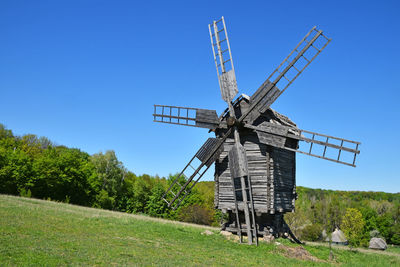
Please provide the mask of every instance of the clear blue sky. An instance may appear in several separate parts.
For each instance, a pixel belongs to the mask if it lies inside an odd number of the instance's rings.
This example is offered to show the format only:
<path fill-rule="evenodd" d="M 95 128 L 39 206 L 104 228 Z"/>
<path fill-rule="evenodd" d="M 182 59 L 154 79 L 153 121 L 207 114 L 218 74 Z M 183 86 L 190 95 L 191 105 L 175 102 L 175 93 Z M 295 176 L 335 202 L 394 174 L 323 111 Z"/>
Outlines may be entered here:
<path fill-rule="evenodd" d="M 400 192 L 399 158 L 400 42 L 400 1 L 198 1 L 194 4 L 189 1 L 12 1 L 2 0 L 0 4 L 0 121 L 17 134 L 31 133 L 46 136 L 57 143 L 79 148 L 91 154 L 112 149 L 127 168 L 137 174 L 166 175 L 180 171 L 209 135 L 205 129 L 154 123 L 152 119 L 153 103 L 215 109 L 220 113 L 226 106 L 220 95 L 207 24 L 223 15 L 226 19 L 240 92 L 251 95 L 312 26 L 316 25 L 333 40 L 323 52 L 271 107 L 293 119 L 301 128 L 362 142 L 357 169 L 303 155 L 297 155 L 297 184 L 313 188 Z M 205 179 L 212 180 L 212 170 L 207 173 Z"/>

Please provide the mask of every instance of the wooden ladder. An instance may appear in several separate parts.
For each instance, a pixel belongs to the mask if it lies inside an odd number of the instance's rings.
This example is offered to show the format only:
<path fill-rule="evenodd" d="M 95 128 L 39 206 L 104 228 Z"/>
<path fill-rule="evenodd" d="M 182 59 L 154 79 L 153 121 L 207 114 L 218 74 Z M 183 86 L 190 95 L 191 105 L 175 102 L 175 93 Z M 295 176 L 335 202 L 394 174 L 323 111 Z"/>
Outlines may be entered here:
<path fill-rule="evenodd" d="M 233 193 L 235 205 L 236 225 L 237 231 L 239 238 L 240 243 L 244 242 L 243 241 L 242 232 L 245 231 L 242 226 L 240 222 L 239 213 L 239 205 L 242 206 L 243 204 L 243 209 L 246 219 L 247 224 L 246 225 L 246 230 L 248 237 L 248 244 L 250 245 L 254 244 L 258 246 L 258 227 L 256 223 L 252 191 L 251 182 L 250 176 L 243 176 L 245 177 L 235 178 L 231 177 L 232 181 Z"/>

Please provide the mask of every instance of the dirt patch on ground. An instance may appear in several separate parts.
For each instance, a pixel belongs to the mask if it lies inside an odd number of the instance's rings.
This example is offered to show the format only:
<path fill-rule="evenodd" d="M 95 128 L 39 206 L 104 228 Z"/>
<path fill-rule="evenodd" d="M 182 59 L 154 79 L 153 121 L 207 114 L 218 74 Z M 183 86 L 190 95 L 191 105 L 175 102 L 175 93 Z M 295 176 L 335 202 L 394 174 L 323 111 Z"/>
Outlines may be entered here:
<path fill-rule="evenodd" d="M 377 250 L 362 248 L 351 248 L 348 246 L 336 245 L 332 245 L 332 247 L 336 249 L 347 250 L 352 250 L 357 251 L 363 253 L 375 254 L 379 254 L 391 256 L 400 257 L 400 253 L 398 253 L 387 251 Z M 326 243 L 316 242 L 311 242 L 307 241 L 306 244 L 306 245 L 313 246 L 323 246 L 327 247 L 330 245 Z"/>
<path fill-rule="evenodd" d="M 323 260 L 319 259 L 316 257 L 312 255 L 305 249 L 301 246 L 294 247 L 290 247 L 282 245 L 277 246 L 284 252 L 285 256 L 292 258 L 298 259 L 300 260 L 304 260 L 318 262 L 323 262 Z"/>

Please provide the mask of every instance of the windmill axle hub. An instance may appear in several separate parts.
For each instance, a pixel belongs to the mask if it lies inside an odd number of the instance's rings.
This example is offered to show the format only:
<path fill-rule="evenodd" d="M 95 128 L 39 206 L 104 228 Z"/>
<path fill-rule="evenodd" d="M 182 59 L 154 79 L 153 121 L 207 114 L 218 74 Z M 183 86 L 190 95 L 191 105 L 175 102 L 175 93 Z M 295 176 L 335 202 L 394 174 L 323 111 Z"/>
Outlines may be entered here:
<path fill-rule="evenodd" d="M 228 117 L 227 120 L 227 125 L 231 127 L 235 125 L 236 121 L 237 122 L 235 117 Z"/>

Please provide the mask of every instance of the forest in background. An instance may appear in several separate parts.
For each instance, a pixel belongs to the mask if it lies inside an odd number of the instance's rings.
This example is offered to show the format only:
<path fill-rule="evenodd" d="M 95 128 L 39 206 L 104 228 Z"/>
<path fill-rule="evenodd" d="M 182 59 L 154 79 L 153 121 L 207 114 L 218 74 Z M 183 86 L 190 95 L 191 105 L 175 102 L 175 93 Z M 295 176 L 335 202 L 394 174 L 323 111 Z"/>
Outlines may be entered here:
<path fill-rule="evenodd" d="M 139 176 L 127 170 L 117 158 L 114 151 L 101 152 L 91 155 L 78 149 L 55 144 L 47 138 L 29 134 L 21 136 L 14 135 L 11 130 L 0 124 L 0 193 L 38 198 L 132 213 L 140 213 L 163 218 L 208 225 L 219 226 L 223 218 L 222 214 L 214 208 L 214 182 L 201 182 L 196 185 L 191 193 L 177 210 L 170 210 L 161 198 L 164 192 L 177 175 L 170 175 L 166 178 L 144 174 Z M 322 234 L 323 230 L 330 234 L 336 227 L 342 229 L 353 246 L 367 246 L 371 237 L 382 237 L 390 244 L 400 245 L 400 193 L 395 194 L 382 192 L 338 191 L 306 188 L 298 186 L 297 191 L 296 212 L 285 215 L 285 219 L 299 239 L 314 241 L 326 239 Z"/>

